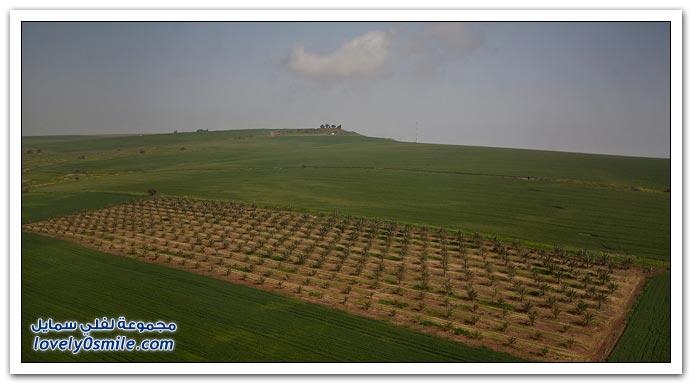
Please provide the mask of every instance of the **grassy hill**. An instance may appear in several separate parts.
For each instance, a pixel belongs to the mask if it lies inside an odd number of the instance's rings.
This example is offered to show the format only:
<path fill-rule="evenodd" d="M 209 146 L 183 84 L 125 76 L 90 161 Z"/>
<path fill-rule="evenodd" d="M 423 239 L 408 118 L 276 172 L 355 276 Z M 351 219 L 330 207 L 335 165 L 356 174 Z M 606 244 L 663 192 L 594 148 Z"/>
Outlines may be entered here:
<path fill-rule="evenodd" d="M 351 215 L 377 217 L 424 225 L 458 228 L 537 243 L 620 253 L 665 260 L 670 258 L 670 160 L 510 149 L 405 143 L 356 135 L 306 134 L 291 130 L 275 136 L 270 130 L 248 130 L 113 137 L 28 137 L 23 139 L 23 203 L 23 221 L 34 220 L 51 214 L 35 208 L 52 204 L 52 200 L 67 199 L 79 193 L 142 194 L 152 187 L 161 194 L 244 201 L 315 211 L 337 211 Z"/>

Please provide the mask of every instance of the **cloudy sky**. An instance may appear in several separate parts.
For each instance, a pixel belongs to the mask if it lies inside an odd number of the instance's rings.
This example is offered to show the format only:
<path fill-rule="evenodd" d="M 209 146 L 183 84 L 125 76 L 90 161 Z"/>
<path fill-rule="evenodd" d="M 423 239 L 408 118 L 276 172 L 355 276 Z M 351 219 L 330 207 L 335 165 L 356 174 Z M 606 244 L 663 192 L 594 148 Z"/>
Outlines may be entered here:
<path fill-rule="evenodd" d="M 668 23 L 222 23 L 22 23 L 22 135 L 137 133 L 230 129 L 314 127 L 328 121 L 367 135 L 414 142 L 417 128 L 420 142 L 528 148 L 669 158 L 670 44 Z"/>

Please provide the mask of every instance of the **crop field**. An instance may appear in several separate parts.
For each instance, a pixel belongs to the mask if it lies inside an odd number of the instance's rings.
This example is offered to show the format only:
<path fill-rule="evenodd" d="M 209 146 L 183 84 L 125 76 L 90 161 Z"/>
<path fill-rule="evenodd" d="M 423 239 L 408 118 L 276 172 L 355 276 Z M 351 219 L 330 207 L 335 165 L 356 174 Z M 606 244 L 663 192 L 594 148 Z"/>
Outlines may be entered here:
<path fill-rule="evenodd" d="M 254 205 L 219 201 L 172 198 L 149 198 L 23 225 L 23 230 L 68 240 L 90 248 L 189 271 L 269 291 L 406 327 L 436 336 L 532 360 L 549 361 L 602 361 L 608 356 L 624 327 L 629 311 L 646 277 L 644 271 L 634 265 L 634 258 L 613 258 L 604 253 L 569 252 L 557 246 L 553 249 L 533 248 L 518 242 L 506 242 L 474 233 L 332 214 L 321 215 L 264 208 Z"/>
<path fill-rule="evenodd" d="M 670 273 L 664 273 L 651 279 L 645 287 L 641 297 L 632 312 L 626 329 L 618 343 L 607 361 L 616 362 L 671 362 L 671 338 L 670 327 L 671 305 L 671 288 Z"/>
<path fill-rule="evenodd" d="M 33 339 L 29 325 L 48 313 L 55 319 L 72 319 L 89 322 L 96 314 L 148 319 L 164 317 L 181 325 L 174 335 L 175 351 L 142 353 L 114 352 L 50 353 L 33 351 L 30 343 L 22 343 L 22 362 L 349 362 L 511 362 L 519 360 L 509 355 L 429 336 L 421 333 L 269 292 L 255 289 L 168 267 L 139 261 L 102 252 L 61 240 L 24 232 L 22 236 L 22 339 Z"/>

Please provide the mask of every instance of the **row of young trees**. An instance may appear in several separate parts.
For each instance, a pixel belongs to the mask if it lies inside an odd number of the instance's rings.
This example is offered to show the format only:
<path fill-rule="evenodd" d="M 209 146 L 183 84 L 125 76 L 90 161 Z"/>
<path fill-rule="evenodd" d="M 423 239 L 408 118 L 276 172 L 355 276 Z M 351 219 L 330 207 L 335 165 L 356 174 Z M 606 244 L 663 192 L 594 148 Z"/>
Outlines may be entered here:
<path fill-rule="evenodd" d="M 279 275 L 276 286 L 287 280 L 299 285 L 293 293 L 318 297 L 331 291 L 342 293 L 342 304 L 348 303 L 353 289 L 370 292 L 361 308 L 372 311 L 374 294 L 393 294 L 402 298 L 387 301 L 390 316 L 398 316 L 406 306 L 423 315 L 444 319 L 455 333 L 460 321 L 471 327 L 481 321 L 483 330 L 500 320 L 504 326 L 491 326 L 498 332 L 507 333 L 511 318 L 533 328 L 541 317 L 557 322 L 567 313 L 581 317 L 581 324 L 587 326 L 617 288 L 613 273 L 615 268 L 624 267 L 609 257 L 586 258 L 582 263 L 569 264 L 574 258 L 558 247 L 553 251 L 524 249 L 518 244 L 506 244 L 496 239 L 489 241 L 476 232 L 467 239 L 461 230 L 456 233 L 334 214 L 324 217 L 262 209 L 255 206 L 208 201 L 155 198 L 128 204 L 109 210 L 65 217 L 58 231 L 84 234 L 104 238 L 102 233 L 123 234 L 117 248 L 128 254 L 163 256 L 165 260 L 179 259 L 181 264 L 198 269 L 204 264 L 210 272 L 220 265 L 227 275 L 237 270 L 242 276 L 255 275 L 254 284 L 262 285 Z M 429 304 L 435 302 L 442 306 L 442 311 Z"/>

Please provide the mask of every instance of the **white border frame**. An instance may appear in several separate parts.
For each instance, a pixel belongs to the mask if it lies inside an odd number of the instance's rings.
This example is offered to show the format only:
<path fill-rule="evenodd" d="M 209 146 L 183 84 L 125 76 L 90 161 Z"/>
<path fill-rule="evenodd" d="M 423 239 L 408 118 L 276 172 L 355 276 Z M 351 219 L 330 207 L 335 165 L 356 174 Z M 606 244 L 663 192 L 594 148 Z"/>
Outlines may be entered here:
<path fill-rule="evenodd" d="M 17 374 L 269 374 L 538 374 L 681 374 L 682 370 L 683 240 L 682 226 L 683 208 L 682 65 L 682 10 L 395 10 L 132 10 L 11 10 L 10 15 L 10 69 L 9 190 L 10 305 L 9 309 L 10 373 Z M 322 21 L 454 21 L 458 20 L 473 21 L 671 21 L 671 288 L 671 363 L 419 363 L 415 364 L 407 363 L 21 363 L 21 356 L 21 212 L 21 59 L 21 21 Z"/>

